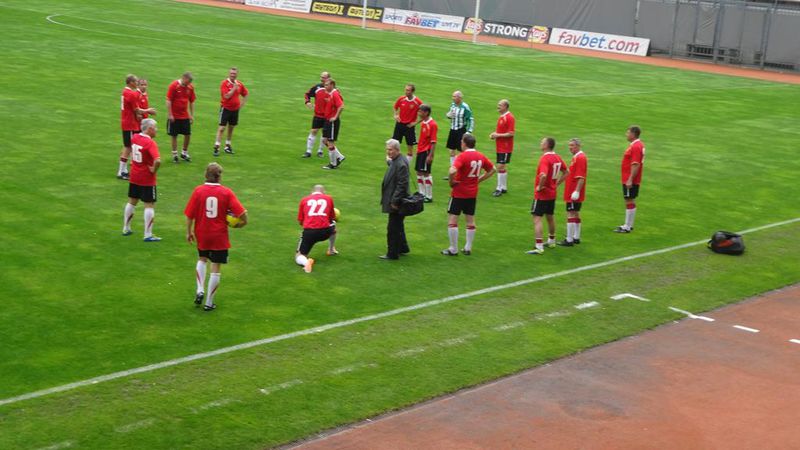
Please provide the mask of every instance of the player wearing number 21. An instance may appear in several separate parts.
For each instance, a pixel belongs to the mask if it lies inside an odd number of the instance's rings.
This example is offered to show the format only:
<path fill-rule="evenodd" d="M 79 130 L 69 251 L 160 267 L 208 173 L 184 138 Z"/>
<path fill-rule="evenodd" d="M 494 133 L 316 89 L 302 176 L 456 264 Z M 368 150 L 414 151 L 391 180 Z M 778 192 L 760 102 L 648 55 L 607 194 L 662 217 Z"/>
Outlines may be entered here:
<path fill-rule="evenodd" d="M 556 245 L 555 236 L 555 222 L 554 218 L 555 200 L 557 196 L 557 187 L 569 173 L 563 160 L 554 151 L 556 142 L 554 138 L 546 137 L 540 141 L 540 148 L 543 153 L 540 159 L 534 183 L 535 192 L 531 212 L 533 218 L 535 233 L 535 248 L 526 252 L 533 255 L 540 255 L 544 253 L 543 230 L 542 217 L 547 216 L 549 232 L 549 238 L 546 246 L 553 249 Z"/>
<path fill-rule="evenodd" d="M 465 213 L 466 227 L 466 242 L 461 252 L 465 255 L 470 255 L 476 231 L 475 216 L 478 189 L 478 185 L 495 174 L 496 169 L 490 160 L 475 149 L 476 141 L 472 134 L 467 133 L 462 136 L 461 144 L 462 152 L 455 159 L 449 171 L 449 183 L 452 188 L 451 197 L 448 208 L 448 233 L 450 246 L 440 252 L 446 256 L 458 256 L 458 220 L 461 213 Z"/>
<path fill-rule="evenodd" d="M 156 121 L 152 119 L 143 119 L 140 125 L 141 131 L 131 137 L 131 156 L 132 162 L 129 183 L 128 199 L 124 211 L 123 236 L 128 236 L 133 233 L 130 227 L 135 211 L 135 207 L 141 199 L 144 204 L 144 242 L 156 242 L 162 240 L 152 234 L 154 215 L 154 206 L 157 199 L 156 190 L 156 173 L 160 167 L 161 161 L 157 144 L 153 139 L 156 135 L 157 131 Z"/>
<path fill-rule="evenodd" d="M 227 214 L 237 217 L 235 228 L 244 227 L 247 223 L 247 212 L 231 189 L 220 184 L 223 167 L 216 163 L 210 163 L 206 168 L 204 184 L 195 188 L 186 206 L 184 213 L 187 225 L 187 242 L 192 243 L 196 242 L 199 258 L 196 265 L 196 280 L 197 286 L 195 304 L 200 305 L 205 298 L 204 311 L 210 311 L 216 308 L 214 301 L 220 281 L 220 266 L 227 263 L 230 244 L 229 239 Z M 204 289 L 207 261 L 211 261 L 211 272 L 208 282 L 208 290 Z"/>
<path fill-rule="evenodd" d="M 326 194 L 324 186 L 320 185 L 315 185 L 311 193 L 300 201 L 297 219 L 303 230 L 295 257 L 295 262 L 304 269 L 305 273 L 311 273 L 315 260 L 308 257 L 314 245 L 318 242 L 329 240 L 329 246 L 326 255 L 333 256 L 338 254 L 335 245 L 336 232 L 334 202 L 332 197 Z"/>

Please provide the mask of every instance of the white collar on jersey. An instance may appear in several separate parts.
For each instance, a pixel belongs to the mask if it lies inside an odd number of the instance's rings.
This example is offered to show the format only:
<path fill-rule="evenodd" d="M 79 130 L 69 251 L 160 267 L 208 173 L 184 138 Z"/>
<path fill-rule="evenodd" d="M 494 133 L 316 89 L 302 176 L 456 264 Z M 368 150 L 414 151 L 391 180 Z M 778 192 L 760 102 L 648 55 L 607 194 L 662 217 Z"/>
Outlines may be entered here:
<path fill-rule="evenodd" d="M 432 119 L 433 118 L 429 116 L 426 120 L 422 121 L 422 123 L 426 124 L 430 122 Z"/>
<path fill-rule="evenodd" d="M 464 150 L 463 150 L 462 154 L 464 152 L 473 152 L 477 150 L 473 148 L 472 149 L 468 149 Z"/>
<path fill-rule="evenodd" d="M 640 140 L 638 137 L 636 140 L 635 138 L 635 140 L 631 142 L 631 145 L 636 143 L 641 141 Z"/>
<path fill-rule="evenodd" d="M 583 152 L 582 150 L 578 150 L 580 151 L 576 153 L 572 156 L 575 157 L 576 157 L 584 153 Z"/>
<path fill-rule="evenodd" d="M 507 111 L 500 115 L 502 116 L 499 117 L 503 117 L 511 112 L 509 111 L 511 110 Z"/>
<path fill-rule="evenodd" d="M 550 154 L 554 154 L 556 153 L 552 150 L 544 153 L 545 155 Z"/>
<path fill-rule="evenodd" d="M 153 139 L 151 137 L 143 132 L 139 132 L 141 133 L 137 133 L 141 136 L 145 137 L 149 139 Z"/>
<path fill-rule="evenodd" d="M 204 185 L 213 186 L 219 186 L 222 184 L 218 183 L 205 182 Z"/>

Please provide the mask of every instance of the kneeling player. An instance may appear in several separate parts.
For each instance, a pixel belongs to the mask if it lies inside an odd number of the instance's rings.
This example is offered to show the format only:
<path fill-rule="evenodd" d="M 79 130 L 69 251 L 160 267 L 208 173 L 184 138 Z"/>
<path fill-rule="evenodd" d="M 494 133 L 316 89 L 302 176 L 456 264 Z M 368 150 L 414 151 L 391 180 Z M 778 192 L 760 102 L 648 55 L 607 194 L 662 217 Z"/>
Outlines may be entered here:
<path fill-rule="evenodd" d="M 187 241 L 191 243 L 196 241 L 199 256 L 196 266 L 196 276 L 197 286 L 195 304 L 200 305 L 205 297 L 204 311 L 210 311 L 216 308 L 214 301 L 221 277 L 221 265 L 227 263 L 230 245 L 228 233 L 228 213 L 238 219 L 234 228 L 243 228 L 247 223 L 247 213 L 232 190 L 220 184 L 223 167 L 216 163 L 210 163 L 206 168 L 204 184 L 196 187 L 186 206 L 184 213 L 187 219 Z M 211 261 L 211 272 L 208 283 L 208 291 L 204 290 L 207 261 Z"/>
<path fill-rule="evenodd" d="M 314 245 L 318 242 L 329 240 L 329 247 L 326 254 L 330 256 L 339 254 L 335 247 L 336 230 L 335 221 L 334 200 L 326 193 L 323 185 L 315 185 L 311 194 L 303 198 L 300 203 L 297 219 L 303 230 L 295 258 L 296 263 L 302 267 L 306 273 L 311 273 L 315 260 L 308 257 Z"/>

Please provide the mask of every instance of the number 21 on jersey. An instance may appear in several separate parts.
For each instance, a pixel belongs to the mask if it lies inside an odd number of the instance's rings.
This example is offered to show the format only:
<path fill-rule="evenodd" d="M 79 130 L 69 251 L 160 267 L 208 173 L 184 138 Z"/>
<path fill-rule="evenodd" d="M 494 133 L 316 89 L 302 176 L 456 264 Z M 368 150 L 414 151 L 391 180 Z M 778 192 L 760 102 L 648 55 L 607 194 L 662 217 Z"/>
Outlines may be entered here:
<path fill-rule="evenodd" d="M 478 160 L 474 161 L 470 162 L 471 167 L 470 171 L 468 175 L 469 178 L 475 178 L 479 176 L 481 168 L 482 168 L 482 161 Z"/>

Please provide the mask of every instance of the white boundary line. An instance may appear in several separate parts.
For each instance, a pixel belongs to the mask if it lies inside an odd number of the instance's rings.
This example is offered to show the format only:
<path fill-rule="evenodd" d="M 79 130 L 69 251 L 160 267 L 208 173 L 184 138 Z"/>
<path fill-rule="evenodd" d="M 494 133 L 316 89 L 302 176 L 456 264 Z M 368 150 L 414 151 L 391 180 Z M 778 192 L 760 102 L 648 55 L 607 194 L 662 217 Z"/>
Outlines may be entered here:
<path fill-rule="evenodd" d="M 800 344 L 800 339 L 790 339 L 789 342 L 797 344 Z"/>
<path fill-rule="evenodd" d="M 289 333 L 221 348 L 127 370 L 112 373 L 88 379 L 28 393 L 0 400 L 0 406 L 71 390 L 169 367 L 268 344 L 314 334 L 393 316 L 481 295 L 544 281 L 555 278 L 609 266 L 625 262 L 680 250 L 704 243 L 708 240 L 704 239 L 697 241 L 628 256 L 539 276 L 446 297 L 392 310 L 333 323 Z M 740 231 L 739 234 L 745 234 L 799 222 L 800 217 Z"/>
<path fill-rule="evenodd" d="M 733 329 L 734 328 L 752 333 L 758 333 L 760 330 L 744 326 L 740 325 L 733 325 Z"/>
<path fill-rule="evenodd" d="M 668 309 L 686 315 L 688 318 L 693 319 L 697 319 L 709 322 L 713 322 L 716 320 L 714 319 L 709 317 L 696 315 L 688 311 L 669 306 Z"/>

